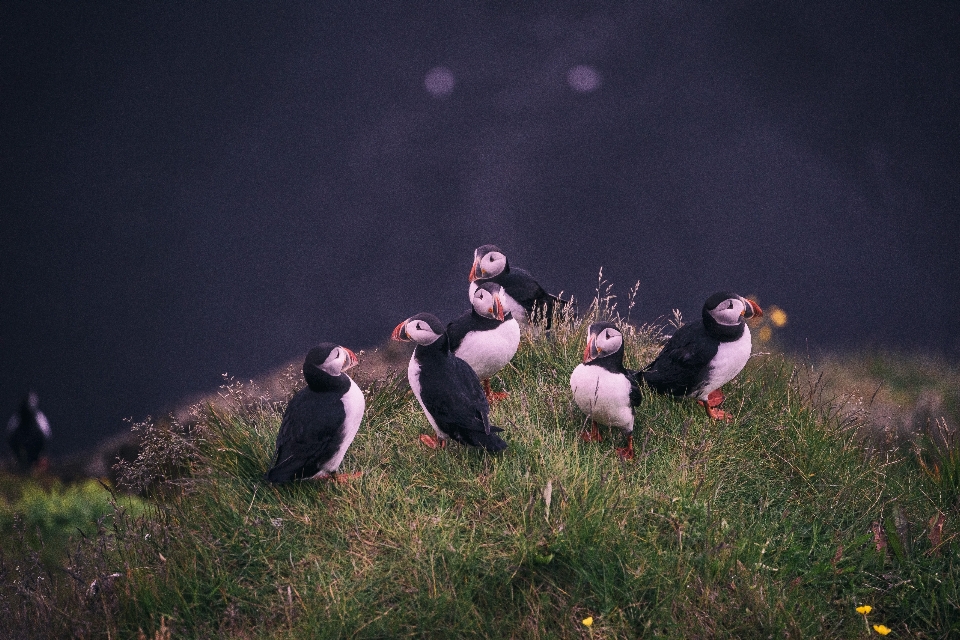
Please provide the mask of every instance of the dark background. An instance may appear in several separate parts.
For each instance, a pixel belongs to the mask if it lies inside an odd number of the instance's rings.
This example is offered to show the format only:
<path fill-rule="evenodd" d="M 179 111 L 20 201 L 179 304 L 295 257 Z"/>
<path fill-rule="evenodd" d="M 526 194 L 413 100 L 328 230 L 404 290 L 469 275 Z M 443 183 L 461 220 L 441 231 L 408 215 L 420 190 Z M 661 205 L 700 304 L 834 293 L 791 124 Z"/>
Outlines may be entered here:
<path fill-rule="evenodd" d="M 26 388 L 35 387 L 55 432 L 53 453 L 72 452 L 124 427 L 122 420 L 168 409 L 185 396 L 217 388 L 225 371 L 244 380 L 297 358 L 322 339 L 357 348 L 376 346 L 406 316 L 429 309 L 447 320 L 466 307 L 466 278 L 475 246 L 494 242 L 550 289 L 590 300 L 600 266 L 620 296 L 639 278 L 637 321 L 653 321 L 678 307 L 690 318 L 717 289 L 732 289 L 784 307 L 791 321 L 779 336 L 795 349 L 912 348 L 960 360 L 960 258 L 960 3 L 863 3 L 667 2 L 517 11 L 512 2 L 465 5 L 386 2 L 299 3 L 53 3 L 7 0 L 0 9 L 0 412 L 12 413 Z M 425 89 L 424 76 L 441 65 L 457 80 L 451 94 L 437 98 Z M 566 74 L 578 64 L 593 68 L 602 82 L 592 92 L 573 91 Z"/>

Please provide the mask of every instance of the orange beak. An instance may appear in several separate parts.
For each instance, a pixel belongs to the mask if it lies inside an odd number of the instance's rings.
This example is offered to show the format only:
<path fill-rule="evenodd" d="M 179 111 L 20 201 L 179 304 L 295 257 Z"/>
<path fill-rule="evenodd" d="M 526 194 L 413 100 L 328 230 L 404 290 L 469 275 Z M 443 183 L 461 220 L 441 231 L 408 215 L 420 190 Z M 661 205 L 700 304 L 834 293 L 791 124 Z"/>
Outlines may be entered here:
<path fill-rule="evenodd" d="M 751 300 L 745 299 L 751 308 L 752 312 L 749 317 L 762 317 L 763 315 L 762 309 L 760 308 L 758 304 Z"/>
<path fill-rule="evenodd" d="M 583 355 L 583 362 L 586 363 L 596 359 L 600 353 L 600 350 L 595 347 L 595 335 L 589 335 Z"/>
<path fill-rule="evenodd" d="M 340 347 L 348 356 L 347 360 L 341 370 L 346 370 L 356 366 L 359 362 L 357 355 L 351 350 L 344 347 Z"/>
<path fill-rule="evenodd" d="M 498 296 L 493 296 L 493 307 L 489 309 L 489 312 L 502 322 L 504 319 L 504 315 L 503 306 Z"/>
<path fill-rule="evenodd" d="M 397 326 L 392 332 L 391 339 L 397 341 L 410 341 L 410 338 L 406 331 L 407 319 L 399 324 Z"/>
<path fill-rule="evenodd" d="M 477 273 L 480 269 L 479 268 L 480 258 L 475 258 L 475 259 L 471 268 L 469 276 L 469 281 L 472 282 L 481 276 Z"/>

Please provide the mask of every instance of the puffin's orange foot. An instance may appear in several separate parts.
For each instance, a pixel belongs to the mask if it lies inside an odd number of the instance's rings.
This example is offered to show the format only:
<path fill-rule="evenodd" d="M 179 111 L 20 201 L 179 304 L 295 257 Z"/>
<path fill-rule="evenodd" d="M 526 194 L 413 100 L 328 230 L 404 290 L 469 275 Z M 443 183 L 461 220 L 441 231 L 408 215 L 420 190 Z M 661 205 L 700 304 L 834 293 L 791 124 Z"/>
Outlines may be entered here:
<path fill-rule="evenodd" d="M 585 430 L 580 434 L 581 439 L 586 442 L 602 442 L 602 437 L 599 431 L 595 422 L 591 421 L 591 428 L 589 431 Z"/>
<path fill-rule="evenodd" d="M 505 399 L 510 396 L 509 392 L 491 392 L 487 397 L 489 403 L 498 402 Z"/>
<path fill-rule="evenodd" d="M 331 477 L 339 484 L 344 484 L 349 482 L 355 479 L 362 477 L 363 473 L 362 471 L 351 472 L 353 473 L 343 474 L 337 474 Z"/>
<path fill-rule="evenodd" d="M 442 440 L 426 434 L 419 436 L 420 441 L 426 446 L 431 449 L 445 449 L 446 445 L 446 440 Z"/>
<path fill-rule="evenodd" d="M 706 402 L 702 401 L 698 401 L 704 408 L 710 418 L 714 420 L 723 420 L 730 423 L 733 419 L 733 415 L 720 409 L 713 408 Z"/>
<path fill-rule="evenodd" d="M 619 457 L 624 460 L 635 460 L 635 454 L 633 446 L 633 439 L 631 434 L 628 437 L 627 447 L 617 448 L 616 451 Z"/>
<path fill-rule="evenodd" d="M 725 396 L 719 388 L 714 390 L 708 394 L 706 402 L 706 406 L 713 408 L 719 407 L 725 400 Z"/>

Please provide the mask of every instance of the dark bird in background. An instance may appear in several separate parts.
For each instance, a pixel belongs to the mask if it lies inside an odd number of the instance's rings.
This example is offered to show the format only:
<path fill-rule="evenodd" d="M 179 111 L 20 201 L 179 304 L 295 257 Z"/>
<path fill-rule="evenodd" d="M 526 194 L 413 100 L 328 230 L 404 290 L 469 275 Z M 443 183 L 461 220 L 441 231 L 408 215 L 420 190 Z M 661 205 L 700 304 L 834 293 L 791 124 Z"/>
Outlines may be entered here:
<path fill-rule="evenodd" d="M 719 409 L 725 397 L 719 388 L 737 376 L 750 358 L 752 345 L 750 331 L 745 319 L 762 315 L 762 310 L 755 302 L 729 292 L 718 292 L 709 297 L 703 307 L 701 319 L 680 327 L 663 348 L 654 361 L 641 371 L 642 380 L 656 392 L 675 396 L 696 398 L 712 419 L 732 420 L 732 415 Z"/>
<path fill-rule="evenodd" d="M 452 353 L 448 337 L 441 322 L 432 314 L 422 313 L 411 317 L 399 324 L 392 333 L 392 339 L 400 341 L 412 341 L 416 343 L 408 368 L 408 381 L 439 441 L 428 435 L 422 435 L 419 439 L 430 448 L 444 447 L 449 438 L 462 444 L 482 448 L 494 453 L 507 449 L 507 443 L 496 434 L 503 430 L 489 423 L 489 405 L 478 377 L 469 364 Z"/>
<path fill-rule="evenodd" d="M 266 480 L 273 483 L 285 483 L 298 479 L 322 479 L 334 476 L 339 482 L 360 476 L 362 472 L 346 475 L 337 475 L 337 471 L 360 426 L 365 407 L 364 395 L 354 381 L 343 372 L 357 364 L 358 358 L 350 349 L 331 343 L 321 343 L 307 354 L 303 367 L 303 374 L 308 386 L 294 395 L 284 413 L 277 438 L 275 462 L 266 475 Z"/>
<path fill-rule="evenodd" d="M 557 307 L 565 306 L 568 302 L 546 292 L 532 276 L 529 272 L 518 268 L 511 268 L 506 256 L 494 245 L 483 245 L 475 250 L 473 263 L 469 276 L 470 284 L 469 293 L 471 300 L 477 286 L 485 281 L 493 281 L 505 289 L 502 298 L 505 307 L 520 324 L 529 324 L 531 319 L 542 314 L 546 317 L 546 329 L 551 329 L 554 312 Z"/>
<path fill-rule="evenodd" d="M 639 406 L 642 396 L 637 380 L 638 372 L 626 369 L 623 364 L 624 354 L 624 343 L 622 334 L 614 322 L 599 322 L 590 324 L 582 361 L 571 374 L 570 384 L 574 400 L 578 406 L 591 420 L 591 429 L 582 433 L 581 437 L 586 441 L 600 441 L 602 438 L 597 427 L 597 423 L 620 429 L 627 437 L 627 446 L 616 450 L 623 459 L 634 459 L 633 437 L 634 423 L 633 407 Z"/>
<path fill-rule="evenodd" d="M 446 331 L 451 349 L 455 355 L 468 363 L 480 379 L 489 403 L 507 397 L 507 392 L 494 393 L 490 386 L 490 378 L 506 366 L 516 353 L 519 345 L 521 332 L 519 324 L 509 311 L 505 313 L 501 299 L 503 288 L 494 282 L 488 281 L 477 286 L 471 298 L 472 310 L 448 324 Z"/>
<path fill-rule="evenodd" d="M 27 473 L 41 460 L 41 454 L 51 435 L 50 425 L 46 417 L 38 408 L 39 399 L 35 392 L 30 391 L 24 398 L 18 411 L 12 415 L 8 422 L 7 429 L 7 442 L 12 451 L 20 472 Z"/>

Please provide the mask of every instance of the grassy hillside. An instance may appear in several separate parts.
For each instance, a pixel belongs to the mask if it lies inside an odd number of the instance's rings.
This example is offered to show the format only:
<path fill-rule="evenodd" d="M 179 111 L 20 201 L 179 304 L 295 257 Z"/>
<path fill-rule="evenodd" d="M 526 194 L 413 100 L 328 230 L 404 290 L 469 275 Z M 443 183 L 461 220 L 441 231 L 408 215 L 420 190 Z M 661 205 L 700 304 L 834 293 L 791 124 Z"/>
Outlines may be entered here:
<path fill-rule="evenodd" d="M 126 470 L 128 481 L 150 488 L 158 507 L 144 517 L 122 517 L 80 547 L 72 570 L 81 576 L 54 589 L 5 564 L 7 583 L 20 580 L 16 600 L 7 587 L 4 601 L 27 630 L 119 637 L 555 637 L 868 637 L 875 623 L 891 628 L 891 637 L 945 637 L 960 633 L 960 549 L 955 538 L 960 520 L 959 458 L 931 443 L 921 456 L 909 449 L 866 447 L 861 433 L 863 413 L 842 411 L 826 400 L 810 371 L 774 354 L 754 358 L 740 377 L 725 388 L 732 424 L 711 423 L 697 404 L 648 395 L 636 413 L 637 460 L 625 463 L 614 454 L 622 436 L 606 432 L 604 443 L 588 444 L 577 438 L 585 420 L 569 399 L 569 374 L 581 358 L 587 321 L 560 323 L 551 338 L 526 336 L 512 365 L 498 379 L 511 395 L 491 413 L 511 447 L 499 457 L 453 445 L 445 451 L 426 450 L 416 438 L 430 429 L 403 378 L 384 376 L 366 388 L 367 415 L 342 470 L 363 470 L 363 477 L 344 484 L 304 482 L 281 488 L 263 484 L 283 406 L 259 398 L 256 391 L 236 384 L 225 390 L 225 402 L 202 409 L 191 428 L 167 424 L 141 425 L 146 445 L 140 461 Z M 650 328 L 626 329 L 628 366 L 641 366 L 656 354 L 660 335 Z M 861 604 L 873 607 L 866 618 L 855 610 Z"/>

